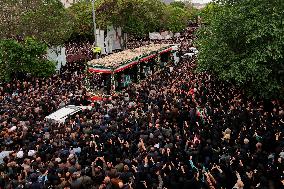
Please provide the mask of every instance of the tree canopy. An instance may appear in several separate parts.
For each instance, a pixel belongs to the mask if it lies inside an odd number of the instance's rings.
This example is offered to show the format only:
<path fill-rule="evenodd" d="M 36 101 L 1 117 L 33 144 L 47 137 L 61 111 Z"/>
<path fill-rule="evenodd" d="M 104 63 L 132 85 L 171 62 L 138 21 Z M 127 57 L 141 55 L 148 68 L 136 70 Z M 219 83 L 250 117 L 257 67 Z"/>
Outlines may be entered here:
<path fill-rule="evenodd" d="M 74 3 L 66 10 L 60 0 L 33 0 L 29 1 L 7 0 L 0 1 L 0 2 L 0 37 L 6 39 L 10 38 L 17 39 L 23 39 L 26 37 L 31 36 L 38 40 L 46 42 L 49 45 L 59 45 L 70 39 L 75 39 L 79 36 L 93 39 L 92 1 L 81 1 Z M 171 30 L 174 32 L 178 32 L 185 27 L 189 19 L 196 17 L 197 10 L 188 4 L 177 2 L 167 5 L 159 0 L 95 0 L 96 20 L 97 28 L 106 29 L 107 25 L 121 26 L 125 32 L 138 37 L 146 36 L 150 32 L 162 30 Z"/>
<path fill-rule="evenodd" d="M 183 9 L 184 7 L 185 9 L 185 5 L 186 6 L 184 2 L 180 1 L 173 1 L 175 2 L 171 2 L 170 5 L 173 7 L 178 7 Z"/>
<path fill-rule="evenodd" d="M 31 74 L 32 76 L 43 77 L 51 75 L 55 70 L 55 63 L 47 60 L 45 56 L 47 48 L 47 46 L 45 43 L 39 42 L 32 38 L 26 38 L 23 42 L 19 42 L 13 39 L 0 40 L 0 80 L 4 80 L 7 81 L 18 74 L 27 73 Z"/>
<path fill-rule="evenodd" d="M 92 5 L 91 1 L 82 1 L 72 4 L 72 6 L 66 9 L 63 5 L 60 0 L 0 0 L 0 7 L 0 79 L 9 80 L 14 75 L 18 73 L 29 73 L 35 76 L 46 76 L 53 73 L 54 65 L 52 62 L 46 60 L 43 55 L 45 54 L 48 46 L 55 46 L 60 45 L 69 40 L 85 38 L 93 39 L 93 34 Z M 95 6 L 96 16 L 96 23 L 98 28 L 105 29 L 108 25 L 112 25 L 122 27 L 123 31 L 134 36 L 139 37 L 147 36 L 149 32 L 164 30 L 170 30 L 174 32 L 179 32 L 185 27 L 189 19 L 195 16 L 194 10 L 185 4 L 179 3 L 175 3 L 167 5 L 159 0 L 96 0 Z"/>
<path fill-rule="evenodd" d="M 55 70 L 55 64 L 52 62 L 47 60 L 45 56 L 46 55 L 48 46 L 61 45 L 70 38 L 73 28 L 73 18 L 64 7 L 59 0 L 24 0 L 20 1 L 16 0 L 1 0 L 0 3 L 0 52 L 0 80 L 7 81 L 20 74 L 31 74 L 32 76 L 43 77 L 51 75 Z"/>
<path fill-rule="evenodd" d="M 68 39 L 69 39 L 72 32 L 73 26 L 73 18 L 67 11 L 59 0 L 34 0 L 30 1 L 6 0 L 1 0 L 0 3 L 0 38 L 9 39 L 9 38 L 18 39 L 23 39 L 32 36 L 38 40 L 43 41 L 50 45 L 58 45 L 64 43 Z"/>
<path fill-rule="evenodd" d="M 211 2 L 209 3 L 208 3 L 205 7 L 201 9 L 200 14 L 203 23 L 207 23 L 210 22 L 210 21 L 214 15 L 218 10 L 218 8 L 222 7 L 220 5 L 215 2 Z"/>
<path fill-rule="evenodd" d="M 84 2 L 78 2 L 80 3 L 76 3 L 72 6 L 68 8 L 68 12 L 71 14 L 74 19 L 74 27 L 71 38 L 75 38 L 78 36 L 83 36 L 88 38 L 92 38 L 94 34 L 93 29 L 94 29 L 93 25 L 92 10 L 92 5 L 91 7 L 90 3 Z"/>
<path fill-rule="evenodd" d="M 189 12 L 185 11 L 187 10 L 183 8 L 178 7 L 180 6 L 176 6 L 168 5 L 166 11 L 166 20 L 165 25 L 166 23 L 166 29 L 167 29 L 173 32 L 179 32 L 187 26 L 190 16 Z"/>
<path fill-rule="evenodd" d="M 189 19 L 193 19 L 196 15 L 197 11 L 193 7 L 183 3 L 175 3 L 167 5 L 159 0 L 97 0 L 95 4 L 96 10 L 96 19 L 97 27 L 105 30 L 107 25 L 113 25 L 116 27 L 121 26 L 124 32 L 140 37 L 144 36 L 151 32 L 162 30 L 173 30 L 174 32 L 178 32 L 185 27 Z M 82 35 L 88 35 L 92 33 L 93 27 L 91 2 L 82 1 L 72 5 L 69 9 L 75 18 L 75 33 Z"/>
<path fill-rule="evenodd" d="M 259 0 L 251 0 L 229 1 L 222 0 L 214 3 L 213 7 L 214 12 L 210 12 L 208 21 L 208 25 L 199 30 L 197 44 L 199 48 L 199 55 L 198 66 L 200 70 L 208 70 L 216 74 L 220 79 L 233 82 L 244 89 L 250 94 L 257 96 L 269 98 L 283 94 L 284 80 L 284 64 L 283 60 L 284 50 L 284 42 L 283 38 L 284 34 L 283 16 L 284 4 L 281 5 L 278 0 L 269 1 Z"/>

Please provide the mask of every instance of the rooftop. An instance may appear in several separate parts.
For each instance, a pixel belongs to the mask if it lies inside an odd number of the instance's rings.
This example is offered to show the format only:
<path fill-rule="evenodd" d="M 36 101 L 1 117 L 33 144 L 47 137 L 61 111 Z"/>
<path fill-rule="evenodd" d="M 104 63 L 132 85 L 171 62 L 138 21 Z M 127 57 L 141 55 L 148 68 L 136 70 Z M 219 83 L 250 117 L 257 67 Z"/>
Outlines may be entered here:
<path fill-rule="evenodd" d="M 149 45 L 143 46 L 139 48 L 125 50 L 117 53 L 112 54 L 103 58 L 95 59 L 92 60 L 88 62 L 89 65 L 102 67 L 111 68 L 116 68 L 123 65 L 124 64 L 129 61 L 133 61 L 137 60 L 142 57 L 152 54 L 157 51 L 159 51 L 171 46 L 170 44 L 151 44 Z"/>

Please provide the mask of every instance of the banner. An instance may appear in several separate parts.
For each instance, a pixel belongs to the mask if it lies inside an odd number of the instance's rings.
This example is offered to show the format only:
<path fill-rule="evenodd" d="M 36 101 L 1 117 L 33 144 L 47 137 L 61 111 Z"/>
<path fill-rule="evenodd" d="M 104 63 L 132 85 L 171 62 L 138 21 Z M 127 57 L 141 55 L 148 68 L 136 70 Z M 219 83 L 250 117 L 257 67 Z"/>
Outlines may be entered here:
<path fill-rule="evenodd" d="M 100 53 L 102 54 L 106 54 L 105 45 L 105 41 L 104 30 L 98 30 L 96 31 L 97 33 L 97 47 L 101 48 L 101 49 Z"/>
<path fill-rule="evenodd" d="M 160 33 L 159 32 L 155 32 L 149 33 L 149 38 L 152 40 L 165 40 L 172 39 L 173 35 L 173 33 L 169 31 L 165 31 Z"/>
<path fill-rule="evenodd" d="M 154 33 L 149 33 L 149 38 L 152 40 L 162 40 L 162 38 L 161 34 L 157 32 L 152 32 Z"/>
<path fill-rule="evenodd" d="M 113 44 L 114 46 L 115 32 L 113 26 L 111 25 L 112 26 L 107 26 L 107 36 L 105 40 L 105 43 L 107 47 L 106 50 L 107 50 L 107 54 L 110 53 L 112 53 L 113 49 L 114 51 Z"/>
<path fill-rule="evenodd" d="M 56 62 L 56 71 L 59 71 L 61 67 L 65 65 L 66 63 L 66 58 L 65 47 L 62 47 L 58 46 L 56 47 L 52 47 L 47 50 L 47 58 L 48 60 Z"/>
<path fill-rule="evenodd" d="M 114 32 L 115 36 L 114 34 L 113 49 L 116 50 L 120 50 L 122 49 L 121 44 L 123 44 L 123 40 L 121 27 L 117 27 L 119 28 L 114 29 Z"/>

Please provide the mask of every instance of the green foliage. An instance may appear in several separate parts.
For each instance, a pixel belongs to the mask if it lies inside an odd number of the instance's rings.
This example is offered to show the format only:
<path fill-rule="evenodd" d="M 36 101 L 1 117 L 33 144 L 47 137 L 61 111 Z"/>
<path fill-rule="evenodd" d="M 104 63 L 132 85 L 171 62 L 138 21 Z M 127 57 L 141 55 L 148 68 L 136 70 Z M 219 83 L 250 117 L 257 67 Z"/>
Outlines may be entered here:
<path fill-rule="evenodd" d="M 126 32 L 137 36 L 142 36 L 146 35 L 150 32 L 159 30 L 162 26 L 161 21 L 163 18 L 165 5 L 159 1 L 155 0 L 123 0 L 120 13 L 121 17 L 121 22 L 119 23 L 123 23 L 123 27 Z"/>
<path fill-rule="evenodd" d="M 67 9 L 74 18 L 74 30 L 72 35 L 72 39 L 78 36 L 83 37 L 89 38 L 90 39 L 94 38 L 94 32 L 92 8 L 92 1 L 79 1 L 79 2 L 72 4 L 73 5 Z M 119 11 L 121 6 L 120 5 L 121 2 L 116 0 L 96 0 L 95 2 L 96 24 L 97 28 L 103 29 L 107 29 L 107 25 L 121 26 L 121 18 L 120 13 Z"/>
<path fill-rule="evenodd" d="M 199 48 L 199 56 L 198 65 L 200 70 L 209 70 L 216 74 L 221 79 L 234 82 L 245 89 L 250 94 L 268 98 L 277 96 L 283 94 L 284 80 L 284 65 L 283 61 L 284 47 L 283 7 L 275 1 L 268 3 L 263 0 L 243 0 L 232 3 L 231 1 L 221 1 L 217 9 L 210 13 L 210 21 L 208 26 L 201 29 L 198 33 L 198 39 L 197 44 Z"/>
<path fill-rule="evenodd" d="M 220 8 L 222 8 L 215 2 L 212 2 L 208 3 L 202 10 L 201 8 L 200 15 L 203 23 L 210 23 L 210 22 L 213 18 L 213 17 L 218 10 Z"/>
<path fill-rule="evenodd" d="M 91 3 L 87 3 L 89 2 L 82 1 L 74 4 L 70 7 L 67 9 L 74 18 L 74 27 L 73 34 L 72 38 L 75 38 L 77 36 L 81 36 L 89 38 L 93 38 L 94 36 L 93 27 L 92 8 Z"/>
<path fill-rule="evenodd" d="M 171 2 L 170 5 L 173 7 L 178 7 L 184 9 L 186 5 L 185 4 L 184 2 L 180 1 L 173 1 L 175 2 Z"/>
<path fill-rule="evenodd" d="M 200 13 L 199 9 L 195 8 L 191 2 L 192 1 L 183 1 L 185 2 L 179 1 L 175 1 L 169 4 L 171 5 L 169 6 L 173 7 L 177 7 L 182 9 L 186 12 L 187 16 L 187 20 L 188 19 L 194 22 L 195 21 L 196 21 Z"/>
<path fill-rule="evenodd" d="M 122 15 L 120 15 L 123 1 L 121 0 L 98 0 L 100 1 L 96 1 L 96 21 L 97 25 L 101 28 L 106 29 L 108 25 L 121 26 L 122 24 L 120 23 L 122 19 Z"/>
<path fill-rule="evenodd" d="M 1 0 L 0 3 L 0 37 L 8 39 L 8 38 L 21 39 L 26 38 L 24 37 L 32 36 L 41 41 L 43 41 L 51 45 L 58 45 L 64 43 L 70 36 L 72 32 L 73 26 L 73 20 L 72 16 L 68 13 L 59 0 L 34 0 L 27 2 L 28 1 L 8 0 Z"/>
<path fill-rule="evenodd" d="M 190 16 L 189 12 L 186 11 L 186 9 L 181 8 L 177 6 L 168 5 L 166 11 L 166 23 L 167 29 L 173 32 L 179 32 L 186 27 L 188 22 L 190 18 Z"/>
<path fill-rule="evenodd" d="M 200 16 L 200 10 L 190 5 L 189 6 L 185 6 L 187 7 L 185 8 L 188 14 L 189 14 L 189 18 L 192 22 L 196 22 L 198 19 L 199 14 Z"/>
<path fill-rule="evenodd" d="M 55 71 L 55 64 L 47 60 L 44 56 L 46 54 L 47 46 L 46 44 L 39 42 L 32 38 L 27 38 L 22 42 L 18 42 L 12 39 L 1 40 L 0 43 L 0 80 L 4 80 L 6 81 L 10 80 L 13 75 L 19 73 L 29 73 L 34 76 L 40 77 L 44 77 L 49 76 Z"/>
<path fill-rule="evenodd" d="M 98 28 L 106 29 L 107 25 L 113 25 L 116 27 L 121 26 L 124 32 L 139 37 L 146 36 L 150 32 L 158 31 L 164 29 L 173 29 L 173 31 L 179 31 L 185 27 L 189 19 L 195 20 L 199 11 L 191 6 L 178 2 L 170 5 L 166 5 L 159 0 L 96 0 L 95 6 L 96 8 L 96 23 Z M 75 18 L 75 34 L 84 35 L 92 35 L 93 31 L 92 10 L 91 2 L 82 1 L 74 4 L 69 8 L 69 10 Z"/>

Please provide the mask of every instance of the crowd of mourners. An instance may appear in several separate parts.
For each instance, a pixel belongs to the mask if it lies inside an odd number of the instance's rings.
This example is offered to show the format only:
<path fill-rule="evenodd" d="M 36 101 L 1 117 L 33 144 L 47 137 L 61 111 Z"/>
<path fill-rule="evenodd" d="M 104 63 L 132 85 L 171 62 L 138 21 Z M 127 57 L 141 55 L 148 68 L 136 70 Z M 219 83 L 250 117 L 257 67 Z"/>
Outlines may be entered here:
<path fill-rule="evenodd" d="M 95 58 L 93 51 L 92 52 L 93 45 L 90 41 L 84 40 L 80 42 L 70 42 L 65 44 L 65 48 L 66 60 L 69 63 L 74 63 L 89 61 Z M 146 37 L 144 38 L 138 39 L 134 37 L 130 36 L 126 45 L 127 49 L 132 49 L 151 44 L 152 43 L 164 43 L 168 44 L 175 43 L 179 43 L 184 42 L 180 45 L 182 45 L 183 52 L 187 52 L 189 50 L 185 47 L 190 47 L 192 46 L 192 42 L 194 35 L 187 31 L 191 29 L 189 27 L 182 32 L 182 36 L 175 37 L 175 36 L 171 38 L 173 39 L 154 40 L 150 40 L 150 39 Z M 114 50 L 114 52 L 117 52 L 121 50 L 119 50 Z M 101 55 L 102 57 L 106 55 Z"/>
<path fill-rule="evenodd" d="M 113 96 L 110 100 L 93 104 L 93 109 L 86 109 L 67 119 L 65 123 L 56 123 L 45 121 L 45 116 L 66 105 L 89 105 L 88 96 L 82 84 L 85 76 L 83 65 L 67 64 L 59 74 L 47 79 L 28 78 L 24 81 L 15 80 L 0 86 L 0 189 L 19 189 L 23 188 L 40 189 L 45 188 L 70 189 L 137 189 L 151 188 L 164 189 L 260 189 L 283 189 L 284 153 L 284 142 L 283 138 L 284 120 L 283 104 L 280 100 L 267 101 L 250 99 L 231 84 L 218 81 L 215 77 L 206 72 L 200 73 L 195 72 L 196 63 L 194 59 L 182 59 L 173 69 L 167 67 L 158 73 L 152 75 L 138 84 L 133 84 L 119 94 Z M 180 37 L 183 49 L 191 46 L 187 36 L 191 35 L 192 30 L 188 29 Z"/>
<path fill-rule="evenodd" d="M 195 36 L 193 32 L 191 32 L 197 28 L 198 27 L 189 27 L 180 32 L 181 33 L 176 33 L 172 38 L 168 39 L 154 39 L 150 40 L 149 38 L 143 38 L 139 39 L 131 37 L 130 36 L 128 40 L 127 47 L 128 49 L 132 49 L 137 48 L 141 46 L 148 45 L 152 43 L 159 44 L 163 43 L 168 44 L 180 44 L 180 49 L 183 53 L 188 52 L 189 52 L 189 48 L 193 46 L 193 41 L 195 38 Z"/>
<path fill-rule="evenodd" d="M 65 44 L 66 51 L 65 49 L 66 57 L 66 61 L 69 63 L 80 62 L 92 60 L 94 57 L 93 51 L 92 50 L 93 44 L 88 41 L 83 41 L 85 42 L 72 42 Z"/>

